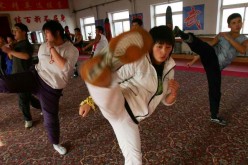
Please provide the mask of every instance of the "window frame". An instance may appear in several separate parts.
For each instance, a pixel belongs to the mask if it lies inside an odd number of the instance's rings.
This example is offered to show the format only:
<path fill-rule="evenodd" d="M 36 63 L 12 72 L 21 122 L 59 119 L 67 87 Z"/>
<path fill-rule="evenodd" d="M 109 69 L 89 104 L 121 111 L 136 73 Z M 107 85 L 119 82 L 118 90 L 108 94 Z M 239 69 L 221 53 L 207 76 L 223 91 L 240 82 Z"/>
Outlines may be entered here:
<path fill-rule="evenodd" d="M 176 15 L 181 15 L 182 17 L 182 19 L 181 26 L 178 27 L 182 29 L 183 23 L 183 0 L 175 0 L 173 1 L 168 1 L 163 3 L 153 4 L 150 6 L 151 10 L 151 27 L 157 26 L 156 22 L 156 18 L 159 17 L 165 17 L 165 25 L 166 23 L 166 9 L 164 13 L 162 13 L 156 14 L 156 7 L 162 5 L 170 5 L 172 3 L 176 3 L 180 2 L 182 3 L 182 7 L 181 11 L 175 11 L 174 13 L 172 9 L 172 17 Z M 174 21 L 173 22 L 173 26 L 175 26 Z"/>
<path fill-rule="evenodd" d="M 129 23 L 129 29 L 125 30 L 127 31 L 130 30 L 130 13 L 129 10 L 119 10 L 121 11 L 109 12 L 108 15 L 110 21 L 111 31 L 113 37 L 117 36 L 117 35 L 121 33 L 116 34 L 118 33 L 116 33 L 117 30 L 115 28 L 115 23 L 117 23 L 121 22 L 122 24 L 122 32 L 120 33 L 125 32 L 124 23 L 126 21 L 128 21 Z M 117 13 L 121 13 L 122 12 L 128 12 L 128 17 L 126 18 L 118 19 L 114 20 L 113 18 L 115 17 L 113 15 Z"/>
<path fill-rule="evenodd" d="M 85 17 L 80 19 L 81 29 L 82 29 L 82 33 L 84 40 L 89 40 L 89 36 L 90 36 L 89 34 L 86 34 L 86 27 L 91 27 L 91 32 L 92 30 L 91 34 L 92 32 L 91 37 L 91 39 L 95 38 L 95 26 L 96 28 L 95 23 L 95 17 L 93 16 L 88 16 L 90 17 Z M 89 19 L 87 18 L 93 18 L 94 20 L 94 22 L 92 23 L 85 23 L 85 19 Z"/>
<path fill-rule="evenodd" d="M 224 10 L 228 9 L 243 8 L 244 8 L 244 12 L 242 16 L 243 27 L 242 28 L 240 32 L 242 34 L 244 33 L 244 29 L 247 28 L 248 28 L 248 24 L 247 23 L 247 27 L 244 27 L 245 20 L 247 20 L 248 22 L 248 2 L 246 3 L 231 4 L 229 5 L 223 5 L 224 0 L 221 0 L 220 11 L 221 11 L 220 16 L 220 25 L 218 30 L 220 30 L 216 33 L 224 31 L 223 30 L 223 26 L 225 26 L 223 22 L 223 16 Z M 226 24 L 227 24 L 226 20 L 224 20 Z M 247 15 L 247 19 L 246 17 Z"/>

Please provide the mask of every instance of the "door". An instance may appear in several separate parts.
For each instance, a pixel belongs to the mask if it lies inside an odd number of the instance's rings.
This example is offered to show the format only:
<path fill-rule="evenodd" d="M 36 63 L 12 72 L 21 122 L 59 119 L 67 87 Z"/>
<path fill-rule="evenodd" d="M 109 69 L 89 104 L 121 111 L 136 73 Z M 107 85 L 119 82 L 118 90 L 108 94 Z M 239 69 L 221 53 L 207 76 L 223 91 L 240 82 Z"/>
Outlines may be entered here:
<path fill-rule="evenodd" d="M 11 28 L 10 24 L 11 26 L 10 20 L 10 16 L 7 14 L 0 14 L 0 26 L 1 24 L 0 29 L 0 35 L 5 37 L 10 34 L 11 34 Z"/>

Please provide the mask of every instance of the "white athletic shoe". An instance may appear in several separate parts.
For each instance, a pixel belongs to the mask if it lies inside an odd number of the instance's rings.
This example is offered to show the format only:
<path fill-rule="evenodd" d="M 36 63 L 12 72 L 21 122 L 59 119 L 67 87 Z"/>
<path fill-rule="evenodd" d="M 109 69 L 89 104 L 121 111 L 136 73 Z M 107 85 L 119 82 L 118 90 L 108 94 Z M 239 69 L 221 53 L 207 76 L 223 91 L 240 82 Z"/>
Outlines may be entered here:
<path fill-rule="evenodd" d="M 25 128 L 31 128 L 33 125 L 32 121 L 25 121 Z"/>
<path fill-rule="evenodd" d="M 58 152 L 60 153 L 58 154 L 65 155 L 67 152 L 66 148 L 62 146 L 59 144 L 55 145 L 57 144 L 53 144 L 54 149 Z"/>

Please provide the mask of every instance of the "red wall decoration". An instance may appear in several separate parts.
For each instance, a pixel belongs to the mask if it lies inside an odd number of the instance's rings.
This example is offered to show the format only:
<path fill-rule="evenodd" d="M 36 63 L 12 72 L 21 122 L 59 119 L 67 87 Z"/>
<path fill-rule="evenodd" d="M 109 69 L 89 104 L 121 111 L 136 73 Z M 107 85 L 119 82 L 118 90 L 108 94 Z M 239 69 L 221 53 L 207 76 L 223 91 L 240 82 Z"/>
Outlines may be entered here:
<path fill-rule="evenodd" d="M 46 10 L 63 9 L 68 9 L 69 7 L 68 0 L 10 0 L 1 0 L 0 3 L 0 11 L 19 11 L 36 10 Z"/>
<path fill-rule="evenodd" d="M 49 20 L 55 20 L 61 22 L 65 22 L 66 20 L 66 19 L 65 15 L 61 14 L 59 15 L 53 15 L 52 17 L 48 17 L 48 15 L 42 16 L 32 16 L 22 17 L 18 16 L 14 17 L 15 24 L 16 23 L 22 23 L 26 24 L 35 23 L 40 23 L 45 22 Z"/>

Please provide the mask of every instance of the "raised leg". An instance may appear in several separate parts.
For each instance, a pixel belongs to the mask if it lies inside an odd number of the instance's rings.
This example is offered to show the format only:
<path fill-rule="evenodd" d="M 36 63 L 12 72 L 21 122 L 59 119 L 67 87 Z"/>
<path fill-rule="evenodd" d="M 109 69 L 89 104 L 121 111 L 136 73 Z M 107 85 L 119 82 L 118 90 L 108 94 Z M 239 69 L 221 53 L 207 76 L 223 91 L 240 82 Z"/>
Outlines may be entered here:
<path fill-rule="evenodd" d="M 132 120 L 125 108 L 124 104 L 125 100 L 119 87 L 118 84 L 112 86 L 108 88 L 97 87 L 90 84 L 86 83 L 91 96 L 100 109 L 104 117 L 108 120 L 112 127 L 114 131 L 123 154 L 125 161 L 125 165 L 142 165 L 142 160 L 141 145 L 139 128 L 137 124 Z"/>
<path fill-rule="evenodd" d="M 152 39 L 148 32 L 141 28 L 135 28 L 128 32 L 123 33 L 116 37 L 112 39 L 109 44 L 109 48 L 103 49 L 100 53 L 84 63 L 81 68 L 80 71 L 82 79 L 91 84 L 102 87 L 108 87 L 111 83 L 111 72 L 116 70 L 125 64 L 129 63 L 134 62 L 141 58 L 147 53 L 148 53 L 152 45 Z"/>

